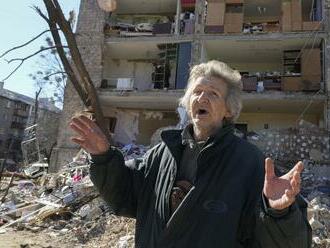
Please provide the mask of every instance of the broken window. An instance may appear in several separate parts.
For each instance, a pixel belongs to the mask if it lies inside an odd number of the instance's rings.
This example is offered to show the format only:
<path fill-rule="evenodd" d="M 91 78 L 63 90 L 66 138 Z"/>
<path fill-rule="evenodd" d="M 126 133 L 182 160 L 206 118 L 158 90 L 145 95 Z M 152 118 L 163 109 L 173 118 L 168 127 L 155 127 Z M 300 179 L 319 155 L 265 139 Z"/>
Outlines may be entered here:
<path fill-rule="evenodd" d="M 177 55 L 177 44 L 161 44 L 156 47 L 158 47 L 160 51 L 158 55 L 159 58 L 153 63 L 154 68 L 154 72 L 152 74 L 152 83 L 154 84 L 154 88 L 157 89 L 169 88 L 170 84 L 171 70 L 174 65 L 176 61 Z"/>
<path fill-rule="evenodd" d="M 110 133 L 114 133 L 115 131 L 116 124 L 117 122 L 117 118 L 113 117 L 108 117 L 110 118 L 107 118 L 109 122 L 109 129 Z"/>

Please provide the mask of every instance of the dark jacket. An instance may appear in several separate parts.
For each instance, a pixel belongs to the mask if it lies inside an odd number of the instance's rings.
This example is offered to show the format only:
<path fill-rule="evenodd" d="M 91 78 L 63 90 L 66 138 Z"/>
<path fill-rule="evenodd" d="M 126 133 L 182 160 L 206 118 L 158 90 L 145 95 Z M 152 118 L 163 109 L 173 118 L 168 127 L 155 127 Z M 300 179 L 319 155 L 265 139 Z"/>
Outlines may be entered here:
<path fill-rule="evenodd" d="M 116 214 L 136 218 L 136 248 L 188 247 L 220 247 L 226 248 L 251 247 L 257 247 L 270 248 L 274 247 L 291 248 L 301 248 L 310 247 L 311 239 L 311 230 L 307 221 L 297 203 L 293 204 L 287 213 L 280 213 L 272 211 L 264 206 L 262 199 L 262 191 L 264 179 L 264 156 L 256 147 L 233 135 L 231 126 L 221 129 L 215 136 L 208 139 L 200 153 L 197 162 L 196 183 L 171 217 L 169 203 L 170 195 L 176 176 L 183 148 L 180 129 L 162 132 L 162 142 L 147 153 L 144 159 L 125 162 L 122 154 L 116 149 L 112 147 L 105 155 L 93 157 L 93 163 L 91 167 L 91 178 L 103 197 L 112 207 Z"/>

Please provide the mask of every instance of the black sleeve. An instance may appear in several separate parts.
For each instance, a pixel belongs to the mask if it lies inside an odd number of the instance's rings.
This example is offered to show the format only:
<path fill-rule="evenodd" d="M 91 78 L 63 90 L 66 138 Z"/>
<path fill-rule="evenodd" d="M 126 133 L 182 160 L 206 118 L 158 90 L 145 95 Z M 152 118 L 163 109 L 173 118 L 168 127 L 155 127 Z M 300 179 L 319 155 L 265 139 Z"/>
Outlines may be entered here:
<path fill-rule="evenodd" d="M 247 203 L 242 214 L 242 221 L 240 226 L 239 239 L 243 247 L 250 248 L 311 248 L 311 243 L 312 235 L 310 226 L 307 220 L 307 204 L 299 194 L 297 197 L 296 202 L 287 209 L 282 211 L 277 211 L 268 207 L 267 203 L 262 193 L 263 188 L 265 171 L 264 168 L 264 160 L 263 156 L 256 156 L 256 161 L 254 162 L 260 165 L 255 167 L 257 168 L 253 177 L 254 178 L 253 182 Z"/>
<path fill-rule="evenodd" d="M 262 206 L 257 217 L 256 230 L 256 240 L 259 246 L 256 247 L 270 247 L 297 248 L 295 247 L 303 248 L 307 248 L 311 247 L 311 241 L 312 235 L 310 226 L 307 219 L 307 204 L 300 195 L 298 195 L 295 203 L 290 206 L 286 213 L 280 213 L 271 209 L 266 206 Z"/>
<path fill-rule="evenodd" d="M 140 190 L 142 187 L 145 179 L 146 171 L 146 162 L 151 153 L 147 153 L 144 159 L 138 159 L 130 160 L 125 162 L 122 154 L 118 149 L 111 147 L 108 152 L 102 155 L 92 156 L 92 163 L 90 169 L 90 175 L 91 179 L 103 198 L 111 207 L 114 210 L 115 214 L 128 217 L 136 217 L 137 202 Z"/>
<path fill-rule="evenodd" d="M 268 206 L 268 202 L 265 196 L 261 193 L 257 204 L 256 211 L 255 240 L 255 247 L 284 248 L 307 248 L 311 247 L 311 240 L 312 238 L 311 229 L 307 219 L 307 204 L 303 198 L 299 195 L 296 197 L 296 201 L 288 208 L 280 211 L 272 209 Z M 263 187 L 264 175 L 263 173 L 262 179 L 261 190 Z"/>

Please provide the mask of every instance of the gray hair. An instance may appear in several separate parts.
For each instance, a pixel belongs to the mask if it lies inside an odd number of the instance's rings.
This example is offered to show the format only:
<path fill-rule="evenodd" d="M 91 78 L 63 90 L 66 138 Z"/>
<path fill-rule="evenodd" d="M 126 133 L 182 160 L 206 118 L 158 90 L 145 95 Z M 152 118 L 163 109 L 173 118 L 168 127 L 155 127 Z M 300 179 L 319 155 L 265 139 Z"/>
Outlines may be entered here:
<path fill-rule="evenodd" d="M 231 68 L 226 64 L 222 62 L 214 60 L 211 61 L 194 66 L 190 71 L 190 74 L 184 96 L 179 100 L 179 104 L 184 107 L 190 116 L 190 108 L 189 103 L 192 92 L 193 86 L 199 77 L 208 77 L 206 78 L 215 77 L 224 80 L 227 86 L 227 93 L 225 101 L 227 107 L 231 114 L 232 117 L 225 119 L 230 122 L 234 122 L 238 118 L 242 108 L 241 94 L 242 90 L 242 85 L 241 76 L 239 72 Z"/>

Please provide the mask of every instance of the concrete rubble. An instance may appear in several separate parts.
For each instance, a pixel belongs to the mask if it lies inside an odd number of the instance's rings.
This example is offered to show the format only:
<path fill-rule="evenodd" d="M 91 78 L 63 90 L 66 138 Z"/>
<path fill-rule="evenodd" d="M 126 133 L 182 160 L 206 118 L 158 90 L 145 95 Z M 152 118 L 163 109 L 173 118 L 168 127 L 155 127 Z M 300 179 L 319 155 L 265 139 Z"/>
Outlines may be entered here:
<path fill-rule="evenodd" d="M 302 188 L 302 193 L 306 198 L 309 203 L 308 214 L 308 220 L 312 228 L 313 232 L 313 247 L 327 248 L 330 247 L 330 174 L 319 175 L 316 168 L 322 166 L 315 164 L 307 164 L 302 177 L 303 181 Z"/>
<path fill-rule="evenodd" d="M 135 220 L 127 218 L 114 216 L 110 207 L 100 198 L 89 177 L 90 156 L 81 150 L 71 162 L 63 167 L 58 173 L 43 173 L 31 176 L 26 168 L 18 172 L 5 172 L 1 173 L 0 188 L 0 236 L 10 231 L 26 231 L 49 236 L 63 242 L 76 242 L 82 247 L 117 247 L 121 248 L 134 247 L 134 232 Z M 329 138 L 318 130 L 312 130 L 308 123 L 302 123 L 299 130 L 267 130 L 260 133 L 249 133 L 246 138 L 251 142 L 263 147 L 265 154 L 274 158 L 277 169 L 282 173 L 288 171 L 294 164 L 295 159 L 287 153 L 292 153 L 303 160 L 305 167 L 302 177 L 302 194 L 308 203 L 308 220 L 313 230 L 313 247 L 325 248 L 330 247 L 330 181 L 328 153 Z M 125 160 L 142 157 L 150 147 L 132 143 L 118 146 L 125 156 Z M 152 140 L 159 140 L 159 132 L 156 132 Z M 295 152 L 300 146 L 299 155 Z M 281 148 L 286 147 L 287 151 Z"/>
<path fill-rule="evenodd" d="M 330 137 L 329 132 L 323 130 L 312 124 L 302 120 L 299 123 L 296 129 L 270 129 L 257 132 L 251 132 L 247 134 L 247 140 L 257 146 L 263 151 L 265 155 L 271 157 L 275 162 L 276 167 L 279 173 L 283 174 L 290 170 L 295 164 L 299 160 L 303 161 L 304 165 L 304 170 L 302 174 L 302 188 L 301 193 L 309 204 L 308 209 L 308 219 L 313 231 L 313 243 L 312 247 L 325 248 L 330 247 L 330 156 Z"/>
<path fill-rule="evenodd" d="M 315 161 L 326 164 L 330 163 L 330 139 L 329 132 L 322 130 L 310 123 L 301 120 L 297 129 L 265 129 L 259 132 L 252 132 L 248 133 L 247 138 L 249 141 L 257 146 L 268 156 L 272 157 L 273 159 L 280 160 L 294 161 L 298 159 Z"/>
<path fill-rule="evenodd" d="M 134 220 L 114 216 L 110 207 L 100 198 L 89 177 L 89 156 L 84 152 L 79 152 L 72 162 L 63 167 L 60 172 L 51 174 L 41 174 L 37 177 L 32 177 L 24 173 L 24 171 L 11 173 L 7 172 L 2 173 L 0 184 L 1 188 L 0 201 L 0 235 L 13 231 L 27 231 L 40 234 L 42 233 L 57 239 L 68 240 L 76 242 L 82 245 L 89 244 L 85 247 L 93 247 L 93 242 L 98 242 L 94 239 L 100 239 L 105 232 L 109 233 L 106 243 L 112 245 L 104 247 L 134 247 Z M 130 145 L 122 148 L 127 160 L 144 154 L 146 149 L 141 146 Z M 100 247 L 97 243 L 94 247 Z"/>

